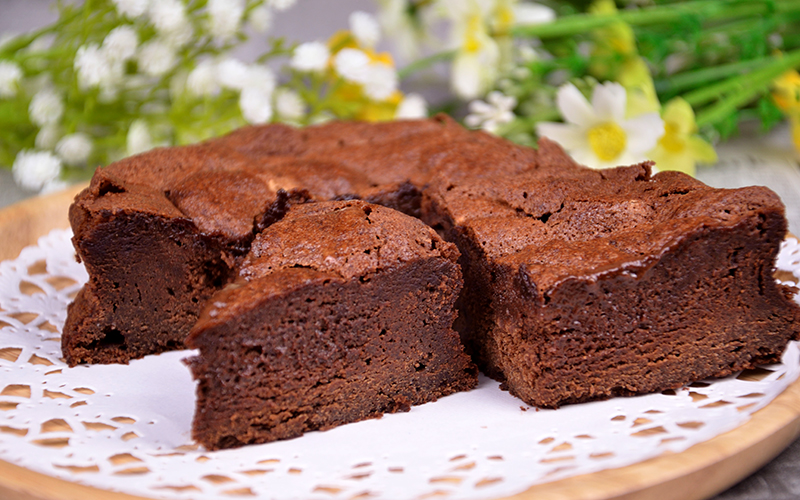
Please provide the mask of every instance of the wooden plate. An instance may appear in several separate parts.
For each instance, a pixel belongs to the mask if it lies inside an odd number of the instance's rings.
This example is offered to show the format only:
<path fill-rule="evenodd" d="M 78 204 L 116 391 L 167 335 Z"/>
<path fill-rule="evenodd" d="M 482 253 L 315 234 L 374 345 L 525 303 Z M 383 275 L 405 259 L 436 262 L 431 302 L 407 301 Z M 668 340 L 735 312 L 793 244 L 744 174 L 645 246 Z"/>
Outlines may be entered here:
<path fill-rule="evenodd" d="M 666 455 L 623 468 L 612 469 L 535 486 L 511 498 L 518 500 L 538 500 L 567 499 L 571 500 L 630 499 L 689 500 L 707 498 L 735 484 L 774 458 L 800 435 L 800 380 L 798 380 L 766 407 L 755 413 L 748 422 L 736 429 L 693 447 L 682 453 Z M 56 228 L 68 228 L 67 209 L 74 196 L 84 186 L 77 186 L 63 192 L 24 201 L 0 211 L 0 260 L 16 258 L 23 247 L 36 243 L 37 238 Z M 0 460 L 0 498 L 11 500 L 120 500 L 143 498 L 93 488 L 37 473 Z"/>

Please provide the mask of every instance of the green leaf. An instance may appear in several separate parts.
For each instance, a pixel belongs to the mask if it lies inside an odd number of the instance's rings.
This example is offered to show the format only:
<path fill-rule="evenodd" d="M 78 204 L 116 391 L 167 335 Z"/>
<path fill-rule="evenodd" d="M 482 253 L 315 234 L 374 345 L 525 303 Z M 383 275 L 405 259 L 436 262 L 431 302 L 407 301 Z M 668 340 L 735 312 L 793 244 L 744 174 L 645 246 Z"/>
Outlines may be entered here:
<path fill-rule="evenodd" d="M 775 104 L 771 96 L 765 95 L 758 100 L 756 108 L 761 124 L 761 129 L 765 132 L 771 130 L 774 126 L 783 121 L 784 117 L 783 113 Z"/>

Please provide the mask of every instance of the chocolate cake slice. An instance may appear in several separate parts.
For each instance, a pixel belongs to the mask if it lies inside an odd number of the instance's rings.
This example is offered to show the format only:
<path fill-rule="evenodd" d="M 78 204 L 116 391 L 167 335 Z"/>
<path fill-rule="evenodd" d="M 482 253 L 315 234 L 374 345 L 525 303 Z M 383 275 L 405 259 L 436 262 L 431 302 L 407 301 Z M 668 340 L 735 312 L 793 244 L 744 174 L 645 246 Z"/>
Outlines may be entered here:
<path fill-rule="evenodd" d="M 429 177 L 420 152 L 445 142 L 468 143 L 477 138 L 446 117 L 382 124 L 342 123 L 299 129 L 275 124 L 244 128 L 221 138 L 191 146 L 156 149 L 98 169 L 89 187 L 77 196 L 69 211 L 77 256 L 86 266 L 90 280 L 70 307 L 62 336 L 62 352 L 68 364 L 125 362 L 141 356 L 183 347 L 183 340 L 210 296 L 233 277 L 257 232 L 280 218 L 288 205 L 279 192 L 302 193 L 301 199 L 328 200 L 362 198 L 419 216 L 421 192 Z"/>
<path fill-rule="evenodd" d="M 296 437 L 310 430 L 324 429 L 409 408 L 476 385 L 477 369 L 467 356 L 452 325 L 456 314 L 453 306 L 463 283 L 457 262 L 458 251 L 420 221 L 388 208 L 353 200 L 295 205 L 284 218 L 259 234 L 235 281 L 213 296 L 186 342 L 200 353 L 188 362 L 199 387 L 192 437 L 210 450 Z"/>
<path fill-rule="evenodd" d="M 800 338 L 800 310 L 790 298 L 791 290 L 777 284 L 773 275 L 775 258 L 787 229 L 783 206 L 773 191 L 758 187 L 729 190 L 711 188 L 683 174 L 668 171 L 651 176 L 651 163 L 600 171 L 562 163 L 556 169 L 543 162 L 530 170 L 494 179 L 491 183 L 465 177 L 441 176 L 422 204 L 426 219 L 460 247 L 466 286 L 461 305 L 466 321 L 459 325 L 468 349 L 482 370 L 505 383 L 505 387 L 529 404 L 542 407 L 676 388 L 699 379 L 725 376 L 757 364 L 778 361 L 789 340 Z"/>

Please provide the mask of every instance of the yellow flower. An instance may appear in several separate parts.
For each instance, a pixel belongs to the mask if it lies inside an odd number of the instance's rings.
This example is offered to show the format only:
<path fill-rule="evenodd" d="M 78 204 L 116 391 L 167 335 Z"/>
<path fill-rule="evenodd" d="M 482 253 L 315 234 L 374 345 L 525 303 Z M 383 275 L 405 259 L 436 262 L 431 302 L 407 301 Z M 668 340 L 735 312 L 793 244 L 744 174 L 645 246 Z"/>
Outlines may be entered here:
<path fill-rule="evenodd" d="M 773 82 L 773 89 L 772 96 L 775 103 L 781 110 L 788 114 L 800 112 L 800 73 L 793 69 L 785 73 Z"/>
<path fill-rule="evenodd" d="M 357 40 L 349 30 L 339 30 L 332 35 L 328 40 L 327 44 L 332 54 L 334 54 L 345 48 L 359 48 Z"/>
<path fill-rule="evenodd" d="M 604 27 L 593 30 L 592 35 L 594 42 L 589 72 L 599 80 L 612 80 L 619 81 L 620 65 L 624 65 L 630 58 L 638 58 L 638 54 L 633 29 L 626 23 L 621 21 L 612 23 Z M 608 15 L 616 13 L 617 9 L 613 0 L 595 0 L 589 8 L 590 13 L 598 15 Z"/>
<path fill-rule="evenodd" d="M 652 77 L 645 61 L 640 56 L 635 56 L 628 59 L 622 66 L 618 76 L 617 81 L 628 91 L 627 112 L 627 116 L 635 116 L 651 112 L 659 112 L 661 108 L 657 95 Z"/>
<path fill-rule="evenodd" d="M 694 176 L 697 163 L 714 163 L 718 160 L 716 153 L 710 144 L 696 135 L 697 129 L 694 112 L 689 104 L 681 98 L 675 98 L 665 105 L 662 114 L 662 118 L 664 122 L 664 134 L 659 140 L 656 147 L 646 155 L 655 162 L 659 170 L 676 170 Z"/>
<path fill-rule="evenodd" d="M 338 118 L 371 121 L 385 121 L 394 119 L 399 113 L 403 118 L 418 117 L 426 113 L 424 102 L 421 97 L 416 96 L 412 106 L 401 109 L 401 104 L 405 102 L 405 95 L 396 89 L 397 79 L 394 62 L 389 52 L 376 53 L 371 47 L 363 47 L 350 31 L 338 31 L 328 41 L 328 47 L 331 53 L 329 68 L 326 76 L 331 86 L 330 107 Z"/>
<path fill-rule="evenodd" d="M 777 107 L 783 111 L 788 117 L 792 132 L 792 138 L 796 149 L 800 152 L 800 73 L 793 69 L 785 73 L 773 82 L 772 98 Z"/>

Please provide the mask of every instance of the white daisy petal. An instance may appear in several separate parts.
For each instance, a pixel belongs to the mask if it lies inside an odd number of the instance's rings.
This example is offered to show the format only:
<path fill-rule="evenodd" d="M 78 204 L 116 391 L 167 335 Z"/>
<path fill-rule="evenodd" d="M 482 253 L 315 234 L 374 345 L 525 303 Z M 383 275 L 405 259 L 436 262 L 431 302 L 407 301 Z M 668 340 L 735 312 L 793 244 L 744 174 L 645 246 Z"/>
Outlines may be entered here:
<path fill-rule="evenodd" d="M 403 100 L 399 104 L 395 113 L 395 119 L 414 119 L 428 117 L 427 104 L 424 98 L 420 94 L 412 93 L 406 95 Z"/>
<path fill-rule="evenodd" d="M 568 124 L 545 122 L 536 125 L 537 136 L 546 137 L 560 144 L 565 149 L 571 152 L 586 147 L 586 135 L 584 129 L 573 124 Z"/>
<path fill-rule="evenodd" d="M 619 84 L 614 82 L 606 82 L 605 84 L 596 86 L 593 92 L 592 99 L 592 106 L 598 118 L 603 121 L 612 121 L 619 122 L 625 119 L 626 95 L 625 88 Z"/>
<path fill-rule="evenodd" d="M 451 86 L 456 94 L 465 99 L 475 98 L 482 93 L 482 73 L 484 69 L 476 56 L 469 54 L 458 54 L 454 60 L 451 69 Z"/>
<path fill-rule="evenodd" d="M 554 10 L 544 5 L 533 3 L 520 3 L 513 6 L 514 12 L 514 23 L 518 25 L 532 25 L 548 23 L 555 20 L 556 14 Z"/>
<path fill-rule="evenodd" d="M 635 154 L 643 154 L 653 149 L 664 133 L 664 122 L 657 113 L 647 113 L 627 120 L 621 125 L 627 135 L 628 150 Z"/>
<path fill-rule="evenodd" d="M 584 127 L 590 126 L 597 121 L 595 113 L 587 100 L 579 90 L 572 83 L 567 83 L 559 88 L 556 98 L 557 105 L 562 115 L 567 122 L 580 125 Z"/>
<path fill-rule="evenodd" d="M 472 114 L 465 117 L 464 121 L 467 126 L 471 128 L 476 128 L 481 125 L 483 121 L 481 116 Z"/>
<path fill-rule="evenodd" d="M 487 114 L 491 112 L 492 106 L 488 103 L 481 100 L 476 100 L 469 103 L 469 108 L 470 112 L 478 114 Z"/>
<path fill-rule="evenodd" d="M 350 14 L 349 20 L 350 30 L 360 45 L 364 47 L 371 48 L 375 46 L 380 39 L 381 35 L 381 30 L 377 20 L 369 13 L 361 11 L 356 11 Z"/>
<path fill-rule="evenodd" d="M 577 148 L 579 149 L 570 150 L 570 156 L 579 164 L 595 169 L 607 168 L 606 164 L 599 159 L 590 149 L 582 148 Z"/>

